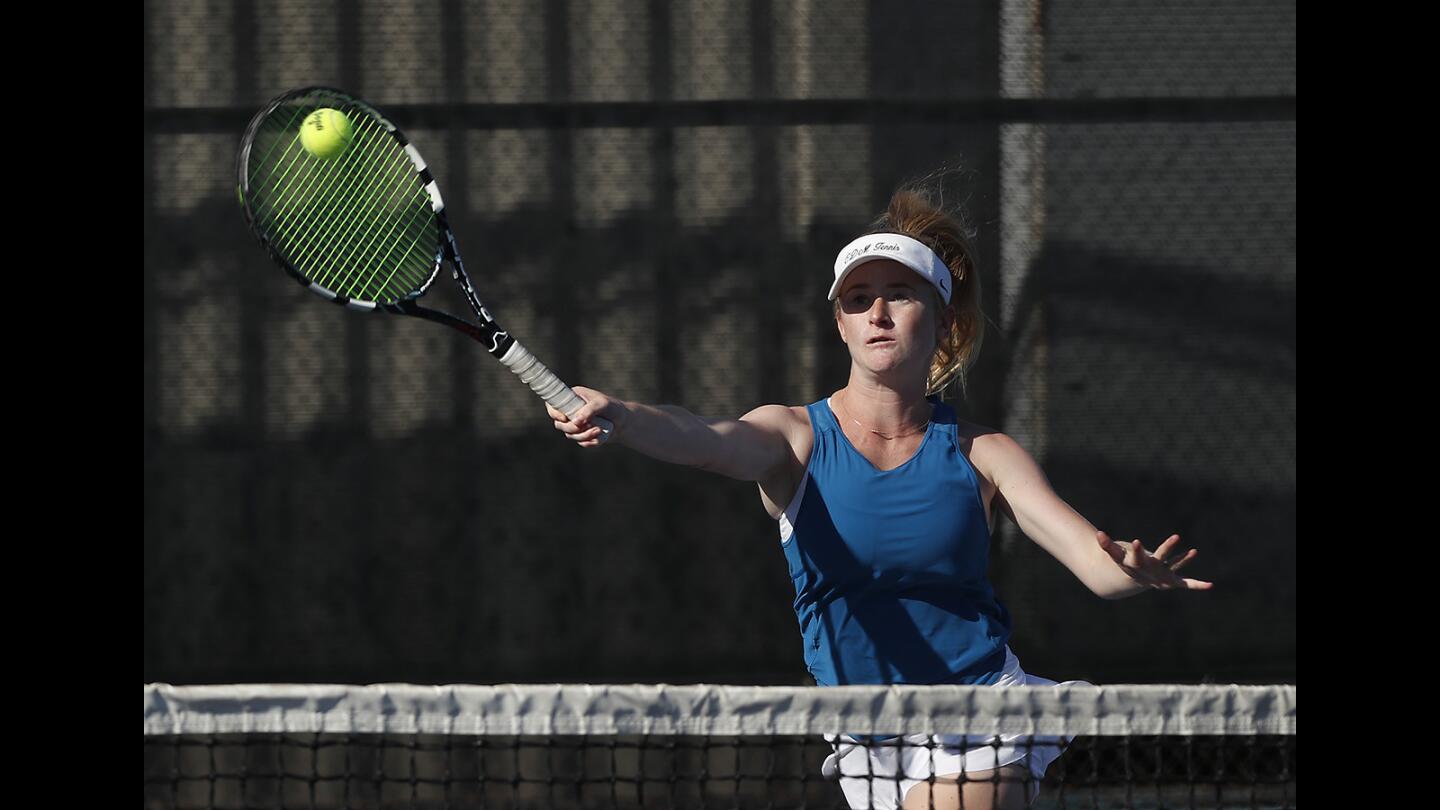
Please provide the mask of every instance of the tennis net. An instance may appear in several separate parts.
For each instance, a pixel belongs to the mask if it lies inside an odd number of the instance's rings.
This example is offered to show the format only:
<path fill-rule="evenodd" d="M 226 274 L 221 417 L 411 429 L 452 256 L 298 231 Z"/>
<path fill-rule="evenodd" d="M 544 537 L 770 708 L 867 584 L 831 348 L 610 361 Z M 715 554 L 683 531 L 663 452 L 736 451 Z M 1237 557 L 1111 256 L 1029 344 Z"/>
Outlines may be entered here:
<path fill-rule="evenodd" d="M 844 808 L 852 805 L 895 808 L 906 794 L 923 806 L 987 806 L 1004 791 L 1022 790 L 1044 808 L 1294 808 L 1296 800 L 1296 686 L 1282 686 L 814 687 L 539 685 L 456 686 L 376 685 L 265 685 L 185 686 L 145 685 L 145 807 L 150 808 L 332 807 L 377 808 Z M 1031 764 L 1055 758 L 1039 783 L 1028 777 L 1025 765 L 995 769 L 1019 755 Z"/>

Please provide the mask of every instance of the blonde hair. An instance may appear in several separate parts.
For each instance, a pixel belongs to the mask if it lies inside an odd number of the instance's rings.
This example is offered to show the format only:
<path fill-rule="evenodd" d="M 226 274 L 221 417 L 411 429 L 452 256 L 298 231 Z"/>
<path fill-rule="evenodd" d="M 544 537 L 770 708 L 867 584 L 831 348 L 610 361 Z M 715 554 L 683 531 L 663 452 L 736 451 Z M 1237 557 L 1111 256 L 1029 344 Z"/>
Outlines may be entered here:
<path fill-rule="evenodd" d="M 934 251 L 950 270 L 952 281 L 951 301 L 944 308 L 954 314 L 949 334 L 937 344 L 927 376 L 927 395 L 938 393 L 957 378 L 964 392 L 968 371 L 978 357 L 984 333 L 984 316 L 980 306 L 981 290 L 979 274 L 975 266 L 971 234 L 959 209 L 947 210 L 943 203 L 943 182 L 946 172 L 935 174 L 896 189 L 884 212 L 871 222 L 869 233 L 899 233 L 918 240 Z"/>

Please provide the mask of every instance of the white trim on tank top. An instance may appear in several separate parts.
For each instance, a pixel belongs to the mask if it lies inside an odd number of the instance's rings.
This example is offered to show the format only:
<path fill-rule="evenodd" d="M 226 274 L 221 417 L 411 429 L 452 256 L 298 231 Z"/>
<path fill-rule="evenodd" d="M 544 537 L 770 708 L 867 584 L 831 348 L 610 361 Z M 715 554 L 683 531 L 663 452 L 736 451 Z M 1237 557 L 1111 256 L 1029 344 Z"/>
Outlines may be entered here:
<path fill-rule="evenodd" d="M 815 440 L 812 445 L 812 449 L 802 474 L 801 481 L 792 499 L 778 518 L 780 539 L 782 546 L 786 545 L 793 535 L 793 524 L 798 519 L 798 515 L 803 498 L 806 491 L 809 478 L 808 471 L 818 445 L 818 437 L 819 431 L 813 423 L 812 416 L 812 435 Z M 826 397 L 826 407 L 830 408 L 830 398 Z"/>

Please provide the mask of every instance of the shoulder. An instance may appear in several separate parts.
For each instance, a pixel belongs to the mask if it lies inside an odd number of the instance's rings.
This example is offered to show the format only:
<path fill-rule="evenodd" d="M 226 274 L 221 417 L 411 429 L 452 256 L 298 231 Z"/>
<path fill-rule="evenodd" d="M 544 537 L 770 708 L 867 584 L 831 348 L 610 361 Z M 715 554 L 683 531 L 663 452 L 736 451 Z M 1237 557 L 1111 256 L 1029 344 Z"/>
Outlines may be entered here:
<path fill-rule="evenodd" d="M 977 438 L 972 456 L 979 456 L 974 462 L 978 468 L 983 467 L 984 473 L 996 486 L 1002 495 L 1013 487 L 1027 487 L 1034 483 L 1046 481 L 1046 476 L 1030 452 L 1013 438 L 999 431 L 995 431 Z"/>
<path fill-rule="evenodd" d="M 801 430 L 808 431 L 810 427 L 810 417 L 806 407 L 775 404 L 768 404 L 757 407 L 741 417 L 742 421 L 764 428 L 788 434 Z"/>
<path fill-rule="evenodd" d="M 1028 452 L 1014 439 L 1000 430 L 969 422 L 957 421 L 957 439 L 967 447 L 967 454 L 973 466 L 992 483 L 997 483 L 1009 473 L 1013 472 L 1017 465 L 1023 465 L 1027 462 L 1033 463 Z"/>
<path fill-rule="evenodd" d="M 809 418 L 806 406 L 797 406 L 777 404 L 767 404 L 756 407 L 741 417 L 741 420 L 778 426 L 785 424 L 802 422 L 808 425 Z"/>
<path fill-rule="evenodd" d="M 813 444 L 813 434 L 810 415 L 806 406 L 797 406 L 774 404 L 768 404 L 757 407 L 741 417 L 742 421 L 783 437 L 791 449 L 792 461 L 800 461 L 802 468 Z"/>
<path fill-rule="evenodd" d="M 999 440 L 1008 440 L 1008 437 L 996 429 L 976 423 L 967 421 L 956 416 L 953 419 L 957 439 L 964 443 L 973 445 L 977 448 L 992 446 Z"/>

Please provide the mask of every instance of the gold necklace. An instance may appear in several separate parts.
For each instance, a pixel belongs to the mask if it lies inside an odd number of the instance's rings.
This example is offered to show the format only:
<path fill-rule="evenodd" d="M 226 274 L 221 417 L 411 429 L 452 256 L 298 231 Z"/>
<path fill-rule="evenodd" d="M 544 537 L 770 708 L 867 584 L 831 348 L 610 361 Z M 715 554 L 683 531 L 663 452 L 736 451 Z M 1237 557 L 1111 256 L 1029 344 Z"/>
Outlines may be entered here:
<path fill-rule="evenodd" d="M 865 425 L 857 420 L 848 411 L 848 405 L 845 409 L 847 418 L 862 429 L 874 434 L 888 441 L 920 433 L 927 429 L 929 425 L 929 418 L 927 417 L 925 424 L 907 432 L 889 434 Z M 930 405 L 930 409 L 933 415 L 933 404 L 926 403 Z"/>

